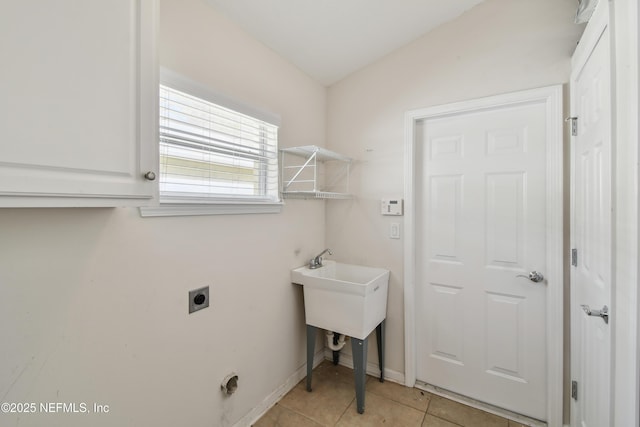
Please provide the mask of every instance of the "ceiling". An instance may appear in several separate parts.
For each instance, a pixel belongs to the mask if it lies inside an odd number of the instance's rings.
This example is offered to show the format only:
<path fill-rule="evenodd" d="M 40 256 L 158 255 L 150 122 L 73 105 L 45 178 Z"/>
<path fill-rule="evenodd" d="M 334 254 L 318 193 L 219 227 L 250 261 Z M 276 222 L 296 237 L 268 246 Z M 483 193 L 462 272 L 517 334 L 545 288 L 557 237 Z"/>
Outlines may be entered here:
<path fill-rule="evenodd" d="M 254 37 L 293 63 L 306 73 L 321 83 L 328 86 L 417 38 L 438 26 L 456 17 L 484 0 L 239 0 L 206 0 L 213 6 Z"/>

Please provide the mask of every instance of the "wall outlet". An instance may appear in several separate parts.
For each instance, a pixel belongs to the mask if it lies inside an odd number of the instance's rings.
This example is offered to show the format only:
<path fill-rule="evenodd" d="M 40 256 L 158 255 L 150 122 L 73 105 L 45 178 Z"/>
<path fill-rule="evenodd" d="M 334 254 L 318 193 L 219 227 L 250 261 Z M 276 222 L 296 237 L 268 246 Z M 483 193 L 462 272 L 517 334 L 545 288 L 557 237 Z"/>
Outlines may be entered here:
<path fill-rule="evenodd" d="M 209 285 L 198 289 L 189 291 L 189 312 L 190 314 L 194 312 L 205 308 L 209 306 Z"/>

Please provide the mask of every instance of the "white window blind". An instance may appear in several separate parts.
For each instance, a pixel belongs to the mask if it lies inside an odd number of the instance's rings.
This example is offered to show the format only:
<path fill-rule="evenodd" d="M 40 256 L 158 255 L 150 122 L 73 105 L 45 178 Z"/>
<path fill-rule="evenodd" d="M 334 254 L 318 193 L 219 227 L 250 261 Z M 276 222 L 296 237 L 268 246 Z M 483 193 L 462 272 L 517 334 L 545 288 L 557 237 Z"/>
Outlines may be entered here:
<path fill-rule="evenodd" d="M 160 85 L 160 201 L 183 203 L 279 203 L 278 176 L 278 148 L 277 144 L 278 126 L 224 107 L 167 86 Z"/>

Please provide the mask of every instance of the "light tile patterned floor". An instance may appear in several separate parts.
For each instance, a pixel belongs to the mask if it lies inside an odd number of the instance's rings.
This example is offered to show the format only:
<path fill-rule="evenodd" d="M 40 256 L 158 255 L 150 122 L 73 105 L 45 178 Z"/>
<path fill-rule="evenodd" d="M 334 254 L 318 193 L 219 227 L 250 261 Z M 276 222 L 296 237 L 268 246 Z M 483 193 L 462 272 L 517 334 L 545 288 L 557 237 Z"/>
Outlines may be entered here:
<path fill-rule="evenodd" d="M 367 377 L 364 414 L 358 414 L 356 409 L 354 375 L 352 370 L 341 366 L 335 366 L 326 360 L 313 371 L 313 392 L 307 393 L 304 379 L 260 419 L 253 425 L 256 427 L 415 427 L 525 427 L 520 424 L 414 388 L 408 388 L 389 381 L 381 383 L 374 377 Z"/>

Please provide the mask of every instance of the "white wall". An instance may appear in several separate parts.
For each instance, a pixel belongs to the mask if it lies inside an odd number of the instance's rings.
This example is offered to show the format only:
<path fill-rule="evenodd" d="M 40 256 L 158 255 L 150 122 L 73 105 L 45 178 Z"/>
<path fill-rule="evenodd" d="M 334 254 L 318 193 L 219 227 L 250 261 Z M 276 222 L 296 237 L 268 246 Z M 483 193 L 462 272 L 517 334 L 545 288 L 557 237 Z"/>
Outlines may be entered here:
<path fill-rule="evenodd" d="M 0 414 L 1 426 L 233 426 L 305 364 L 305 333 L 301 290 L 289 282 L 289 269 L 303 264 L 311 255 L 325 246 L 325 214 L 322 202 L 289 201 L 281 214 L 166 218 L 141 218 L 137 209 L 0 209 L 0 402 L 95 402 L 110 405 L 110 413 L 101 415 L 25 414 L 21 416 Z M 281 145 L 324 144 L 326 89 L 249 37 L 199 0 L 163 0 L 161 4 L 160 63 L 239 100 L 282 116 Z M 211 307 L 191 315 L 187 311 L 187 291 L 207 284 L 211 287 Z M 239 389 L 232 397 L 223 398 L 219 383 L 232 370 L 240 376 Z"/>
<path fill-rule="evenodd" d="M 540 0 L 534 1 L 488 0 L 458 18 L 368 67 L 353 74 L 329 89 L 327 141 L 330 148 L 341 151 L 359 160 L 353 169 L 353 187 L 357 197 L 351 202 L 334 202 L 327 205 L 327 244 L 334 250 L 335 258 L 346 261 L 386 267 L 392 271 L 388 311 L 387 342 L 387 367 L 393 371 L 404 372 L 403 240 L 389 240 L 388 235 L 390 222 L 402 222 L 402 218 L 381 216 L 379 212 L 379 198 L 403 195 L 403 114 L 408 110 L 507 92 L 568 82 L 570 71 L 570 59 L 584 27 L 572 24 L 577 2 L 570 0 Z M 376 362 L 374 347 L 370 347 L 370 360 Z"/>

